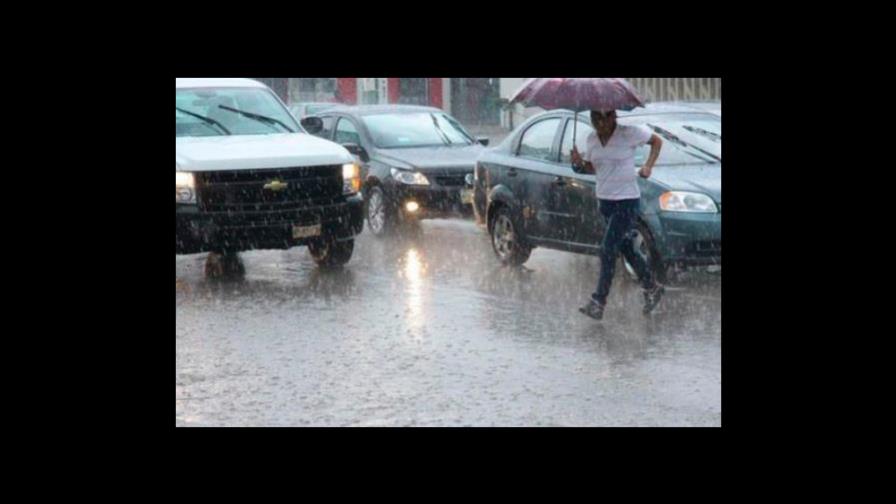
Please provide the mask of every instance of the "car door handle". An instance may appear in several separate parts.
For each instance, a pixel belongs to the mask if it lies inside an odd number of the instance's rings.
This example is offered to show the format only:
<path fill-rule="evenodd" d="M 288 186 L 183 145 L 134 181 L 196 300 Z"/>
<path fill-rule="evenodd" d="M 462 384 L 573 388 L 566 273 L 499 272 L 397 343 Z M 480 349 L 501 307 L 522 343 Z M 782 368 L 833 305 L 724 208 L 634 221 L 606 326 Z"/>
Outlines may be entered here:
<path fill-rule="evenodd" d="M 510 168 L 507 173 L 507 175 L 511 177 L 515 177 L 517 174 L 517 172 L 515 168 Z"/>
<path fill-rule="evenodd" d="M 554 177 L 553 184 L 559 186 L 564 186 L 567 184 L 564 178 L 560 176 Z"/>

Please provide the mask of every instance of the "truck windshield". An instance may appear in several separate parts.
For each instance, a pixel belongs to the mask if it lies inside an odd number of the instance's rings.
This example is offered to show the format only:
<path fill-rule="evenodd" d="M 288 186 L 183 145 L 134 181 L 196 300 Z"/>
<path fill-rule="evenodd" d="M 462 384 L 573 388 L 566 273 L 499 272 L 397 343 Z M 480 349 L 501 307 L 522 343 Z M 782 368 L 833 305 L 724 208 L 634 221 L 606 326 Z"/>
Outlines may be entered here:
<path fill-rule="evenodd" d="M 176 89 L 176 137 L 205 136 L 220 136 L 228 134 L 237 135 L 263 135 L 296 131 L 304 132 L 289 113 L 273 95 L 269 90 L 260 88 L 191 88 L 187 89 Z M 221 127 L 209 127 L 215 123 Z"/>

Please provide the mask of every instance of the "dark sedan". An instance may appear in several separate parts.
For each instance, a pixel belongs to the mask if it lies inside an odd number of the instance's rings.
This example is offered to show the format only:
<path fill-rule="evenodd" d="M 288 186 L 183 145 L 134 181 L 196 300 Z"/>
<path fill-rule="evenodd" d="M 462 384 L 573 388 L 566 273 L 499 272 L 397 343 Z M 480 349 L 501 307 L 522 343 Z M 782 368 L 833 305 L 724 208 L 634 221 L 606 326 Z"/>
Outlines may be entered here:
<path fill-rule="evenodd" d="M 474 205 L 477 221 L 487 226 L 497 257 L 506 264 L 523 264 L 535 246 L 598 255 L 605 224 L 597 206 L 594 175 L 575 173 L 571 167 L 573 113 L 564 109 L 540 114 L 527 120 L 498 146 L 483 153 L 476 166 L 474 185 Z M 641 114 L 624 117 L 620 113 L 619 124 L 647 124 L 664 139 L 664 143 L 651 178 L 638 180 L 641 193 L 641 213 L 635 238 L 638 249 L 652 267 L 661 281 L 665 281 L 667 268 L 671 265 L 721 265 L 721 160 L 705 150 L 692 146 L 669 132 L 662 114 L 654 115 Z M 585 114 L 579 114 L 575 144 L 580 152 L 585 152 L 585 139 L 593 130 Z M 650 149 L 645 145 L 636 153 L 635 166 L 642 166 Z"/>
<path fill-rule="evenodd" d="M 390 230 L 399 222 L 418 219 L 452 217 L 472 217 L 472 190 L 470 186 L 475 162 L 489 141 L 484 138 L 474 138 L 453 118 L 438 108 L 406 105 L 369 105 L 365 106 L 344 106 L 327 110 L 316 115 L 322 122 L 318 128 L 311 126 L 312 133 L 343 145 L 358 158 L 362 165 L 363 187 L 362 191 L 370 231 L 378 236 Z"/>

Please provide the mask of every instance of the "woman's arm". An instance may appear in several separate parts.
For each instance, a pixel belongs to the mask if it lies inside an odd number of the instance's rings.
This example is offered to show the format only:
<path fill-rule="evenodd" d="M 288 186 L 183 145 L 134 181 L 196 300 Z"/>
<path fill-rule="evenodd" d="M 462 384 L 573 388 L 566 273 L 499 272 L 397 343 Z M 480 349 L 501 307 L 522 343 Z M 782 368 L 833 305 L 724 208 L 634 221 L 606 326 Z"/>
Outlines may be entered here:
<path fill-rule="evenodd" d="M 662 144 L 661 138 L 657 135 L 653 134 L 647 143 L 651 146 L 651 149 L 648 158 L 643 167 L 639 170 L 639 175 L 644 178 L 649 178 L 651 174 L 653 167 L 660 152 Z"/>

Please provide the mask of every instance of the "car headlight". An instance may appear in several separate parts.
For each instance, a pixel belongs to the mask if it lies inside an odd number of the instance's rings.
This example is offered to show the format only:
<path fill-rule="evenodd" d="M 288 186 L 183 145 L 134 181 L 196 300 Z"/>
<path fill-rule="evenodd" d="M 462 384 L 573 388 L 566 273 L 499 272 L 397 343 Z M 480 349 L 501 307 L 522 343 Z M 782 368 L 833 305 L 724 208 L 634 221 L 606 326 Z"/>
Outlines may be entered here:
<path fill-rule="evenodd" d="M 391 170 L 391 174 L 394 179 L 402 183 L 410 185 L 429 185 L 429 182 L 426 176 L 418 172 L 409 171 L 392 168 Z"/>
<path fill-rule="evenodd" d="M 714 201 L 708 196 L 701 193 L 678 191 L 670 191 L 662 194 L 659 199 L 660 209 L 665 211 L 676 212 L 717 213 L 718 209 Z"/>
<path fill-rule="evenodd" d="M 189 172 L 176 172 L 176 203 L 181 203 L 192 204 L 196 203 L 195 179 L 193 174 Z"/>
<path fill-rule="evenodd" d="M 359 192 L 361 185 L 360 166 L 354 163 L 350 163 L 348 164 L 344 164 L 342 168 L 343 182 L 343 194 L 353 194 Z"/>

